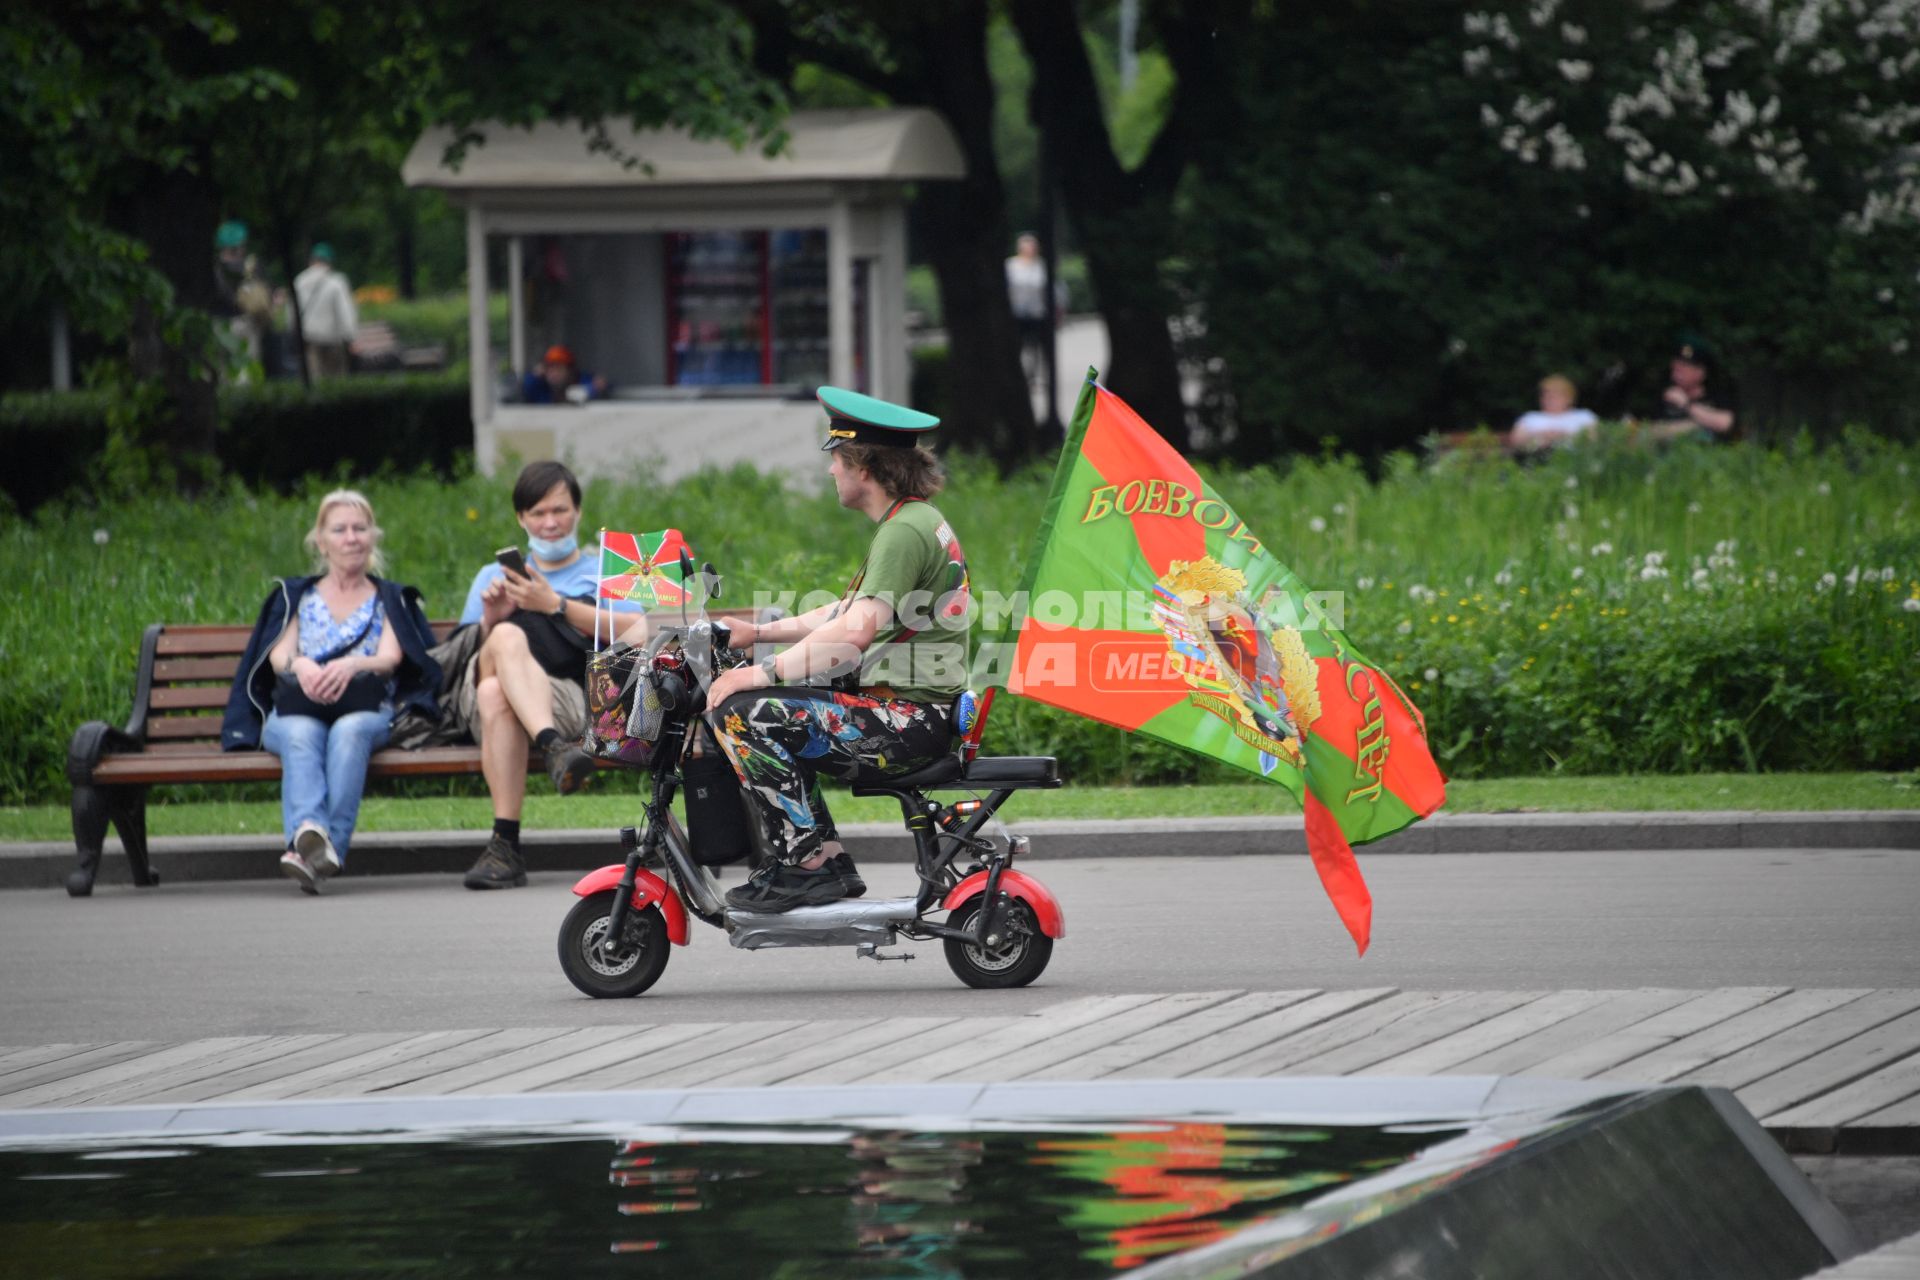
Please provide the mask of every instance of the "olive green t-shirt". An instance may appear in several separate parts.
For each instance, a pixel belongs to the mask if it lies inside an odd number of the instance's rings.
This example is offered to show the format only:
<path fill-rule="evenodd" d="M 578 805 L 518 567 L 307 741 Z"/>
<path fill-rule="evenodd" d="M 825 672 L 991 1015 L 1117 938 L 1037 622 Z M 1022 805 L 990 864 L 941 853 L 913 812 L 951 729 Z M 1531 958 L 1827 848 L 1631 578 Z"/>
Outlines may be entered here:
<path fill-rule="evenodd" d="M 933 703 L 949 702 L 966 687 L 973 616 L 964 556 L 958 539 L 941 513 L 928 501 L 905 502 L 877 528 L 854 599 L 877 598 L 894 609 L 894 625 L 883 629 L 867 652 L 859 680 L 860 687 L 887 686 L 901 699 Z M 901 637 L 902 628 L 912 628 L 913 634 Z"/>

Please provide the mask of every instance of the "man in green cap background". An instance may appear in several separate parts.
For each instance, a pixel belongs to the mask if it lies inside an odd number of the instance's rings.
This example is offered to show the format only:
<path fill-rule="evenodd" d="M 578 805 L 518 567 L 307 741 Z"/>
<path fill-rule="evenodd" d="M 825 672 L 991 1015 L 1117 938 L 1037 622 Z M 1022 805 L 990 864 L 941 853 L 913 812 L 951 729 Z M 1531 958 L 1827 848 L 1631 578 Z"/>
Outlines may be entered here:
<path fill-rule="evenodd" d="M 248 251 L 248 230 L 244 222 L 229 219 L 216 230 L 215 292 L 217 300 L 213 313 L 228 322 L 229 329 L 250 360 L 259 361 L 263 358 L 265 338 L 272 328 L 272 290 L 260 272 L 256 260 Z"/>
<path fill-rule="evenodd" d="M 304 341 L 309 378 L 316 380 L 348 374 L 348 347 L 357 332 L 357 314 L 348 279 L 333 266 L 334 255 L 331 246 L 324 242 L 313 245 L 309 266 L 294 279 L 294 295 L 299 311 L 299 325 Z"/>
<path fill-rule="evenodd" d="M 816 394 L 828 413 L 829 470 L 841 505 L 878 523 L 867 557 L 838 603 L 774 623 L 732 623 L 734 646 L 762 643 L 790 646 L 762 663 L 724 672 L 708 692 L 708 716 L 763 824 L 774 856 L 745 884 L 726 894 L 730 906 L 760 912 L 780 912 L 862 895 L 866 887 L 840 843 L 814 778 L 823 773 L 850 782 L 873 782 L 918 770 L 952 750 L 951 703 L 966 686 L 972 613 L 963 550 L 946 519 L 929 500 L 945 483 L 940 462 L 919 443 L 938 418 L 841 388 L 821 387 Z"/>

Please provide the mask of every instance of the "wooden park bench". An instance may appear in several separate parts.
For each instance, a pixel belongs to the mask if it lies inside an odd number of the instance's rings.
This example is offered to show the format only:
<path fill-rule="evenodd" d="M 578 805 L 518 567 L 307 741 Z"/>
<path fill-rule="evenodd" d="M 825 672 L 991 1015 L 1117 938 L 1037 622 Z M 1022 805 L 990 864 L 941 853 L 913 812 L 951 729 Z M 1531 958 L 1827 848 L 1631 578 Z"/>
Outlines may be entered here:
<path fill-rule="evenodd" d="M 390 323 L 383 321 L 362 321 L 355 336 L 348 346 L 358 368 L 374 370 L 434 371 L 446 367 L 446 348 L 440 344 L 403 346 Z"/>
<path fill-rule="evenodd" d="M 148 790 L 155 785 L 278 781 L 280 759 L 264 750 L 225 752 L 220 745 L 223 717 L 232 682 L 251 633 L 251 626 L 153 624 L 144 630 L 137 664 L 132 716 L 122 729 L 98 720 L 81 725 L 70 742 L 67 764 L 77 861 L 65 884 L 70 896 L 90 895 L 101 859 L 109 822 L 122 841 L 136 886 L 159 884 L 150 865 L 146 824 Z M 383 748 L 370 758 L 368 779 L 481 774 L 481 751 L 475 744 L 408 749 Z M 752 616 L 753 610 L 711 608 L 708 615 L 715 619 Z M 458 624 L 442 620 L 431 624 L 437 641 L 445 638 Z M 538 752 L 529 752 L 529 772 L 545 768 Z"/>

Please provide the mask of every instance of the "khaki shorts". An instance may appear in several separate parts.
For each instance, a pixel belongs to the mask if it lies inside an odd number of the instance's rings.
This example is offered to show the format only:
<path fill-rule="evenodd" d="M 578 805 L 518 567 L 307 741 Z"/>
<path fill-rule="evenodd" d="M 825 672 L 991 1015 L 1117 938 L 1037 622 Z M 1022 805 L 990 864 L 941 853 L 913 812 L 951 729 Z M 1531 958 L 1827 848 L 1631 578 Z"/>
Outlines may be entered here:
<path fill-rule="evenodd" d="M 551 693 L 554 727 L 563 739 L 576 741 L 583 737 L 589 723 L 585 693 L 581 684 L 563 678 L 548 676 Z M 466 666 L 453 697 L 453 710 L 460 726 L 477 743 L 481 742 L 482 727 L 477 705 L 477 675 L 478 659 L 477 655 Z"/>

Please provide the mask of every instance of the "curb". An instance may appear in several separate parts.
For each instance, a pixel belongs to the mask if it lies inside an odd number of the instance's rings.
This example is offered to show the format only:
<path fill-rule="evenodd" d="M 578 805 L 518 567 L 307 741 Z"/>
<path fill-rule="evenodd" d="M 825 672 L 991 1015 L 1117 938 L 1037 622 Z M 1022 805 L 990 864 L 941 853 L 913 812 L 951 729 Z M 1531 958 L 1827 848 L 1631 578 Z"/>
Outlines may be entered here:
<path fill-rule="evenodd" d="M 1544 814 L 1441 814 L 1364 847 L 1365 855 L 1403 854 L 1654 852 L 1767 848 L 1920 850 L 1920 810 L 1844 811 L 1771 813 L 1740 811 Z M 1128 821 L 1036 820 L 1009 824 L 1009 829 L 1032 837 L 1035 855 L 1050 859 L 1305 854 L 1304 820 L 1298 816 L 1133 819 Z M 276 841 L 265 835 L 158 838 L 150 840 L 151 862 L 163 881 L 279 879 Z M 354 874 L 464 873 L 485 843 L 485 830 L 417 832 L 366 832 L 357 837 L 351 861 Z M 531 871 L 585 871 L 622 859 L 613 829 L 527 831 L 522 841 Z M 75 860 L 70 841 L 0 844 L 0 890 L 61 887 Z M 849 850 L 859 861 L 911 862 L 911 844 L 894 824 L 849 824 L 840 831 Z M 118 839 L 108 840 L 98 883 L 129 884 L 127 863 Z"/>

